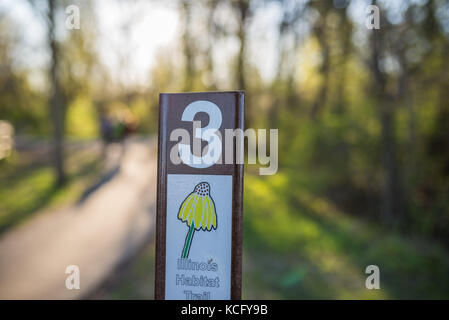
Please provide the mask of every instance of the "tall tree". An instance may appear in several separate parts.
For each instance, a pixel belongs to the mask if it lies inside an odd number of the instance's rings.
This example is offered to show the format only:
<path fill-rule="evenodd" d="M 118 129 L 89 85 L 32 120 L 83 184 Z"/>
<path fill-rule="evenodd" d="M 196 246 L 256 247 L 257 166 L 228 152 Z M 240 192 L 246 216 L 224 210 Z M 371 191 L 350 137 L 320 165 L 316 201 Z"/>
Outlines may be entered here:
<path fill-rule="evenodd" d="M 57 25 L 56 25 L 58 5 L 58 1 L 54 0 L 46 0 L 46 12 L 43 12 L 41 7 L 37 1 L 29 0 L 28 2 L 36 13 L 41 17 L 46 27 L 47 35 L 47 44 L 50 54 L 50 64 L 48 69 L 49 87 L 49 112 L 52 128 L 53 150 L 53 158 L 56 175 L 56 182 L 57 186 L 61 186 L 65 182 L 66 178 L 64 167 L 64 144 L 63 144 L 66 108 L 64 104 L 64 100 L 59 72 L 60 64 L 60 46 L 56 36 Z"/>
<path fill-rule="evenodd" d="M 312 118 L 316 118 L 327 101 L 329 88 L 330 78 L 331 57 L 330 52 L 330 43 L 328 33 L 329 33 L 327 25 L 326 26 L 327 17 L 333 7 L 330 1 L 324 1 L 314 0 L 309 3 L 309 7 L 316 9 L 320 16 L 320 19 L 317 19 L 313 27 L 313 32 L 320 46 L 321 52 L 321 65 L 319 70 L 322 80 L 315 99 L 312 105 L 311 112 Z"/>
<path fill-rule="evenodd" d="M 80 91 L 86 88 L 90 78 L 93 64 L 95 63 L 95 57 L 85 36 L 81 30 L 71 30 L 66 42 L 57 38 L 57 31 L 59 26 L 60 12 L 64 9 L 66 5 L 73 4 L 62 0 L 47 0 L 41 2 L 30 0 L 28 2 L 36 13 L 40 16 L 46 27 L 46 36 L 47 40 L 46 45 L 50 55 L 50 60 L 48 69 L 49 89 L 49 116 L 52 129 L 53 159 L 56 175 L 56 185 L 61 186 L 66 180 L 66 175 L 64 163 L 64 140 L 66 124 L 67 107 L 71 101 L 78 95 Z M 76 59 L 78 63 L 82 63 L 84 68 L 78 68 L 72 63 Z M 45 2 L 45 6 L 41 5 Z"/>
<path fill-rule="evenodd" d="M 191 30 L 192 8 L 191 10 L 192 3 L 187 0 L 182 0 L 179 2 L 181 14 L 183 21 L 182 46 L 185 60 L 184 65 L 184 77 L 183 90 L 188 92 L 193 89 L 196 74 L 195 63 L 195 53 L 194 42 L 193 38 L 191 34 Z"/>
<path fill-rule="evenodd" d="M 232 2 L 233 6 L 237 13 L 238 21 L 237 39 L 239 40 L 240 46 L 237 56 L 237 60 L 235 76 L 236 78 L 235 82 L 239 90 L 246 90 L 247 86 L 245 67 L 245 58 L 247 42 L 247 31 L 246 33 L 247 22 L 250 16 L 250 0 L 236 0 Z"/>
<path fill-rule="evenodd" d="M 214 67 L 213 54 L 214 42 L 215 38 L 219 35 L 219 29 L 214 19 L 214 15 L 220 0 L 206 0 L 205 4 L 207 11 L 207 18 L 206 22 L 207 28 L 206 27 L 207 39 L 207 46 L 205 52 L 205 58 L 206 62 L 205 71 L 207 76 L 208 82 L 204 84 L 208 90 L 217 90 L 216 84 L 213 73 Z"/>
<path fill-rule="evenodd" d="M 382 162 L 383 166 L 384 178 L 382 192 L 381 215 L 386 222 L 390 224 L 396 222 L 402 214 L 401 191 L 399 176 L 398 172 L 399 168 L 397 161 L 397 144 L 394 130 L 395 114 L 395 98 L 388 92 L 387 85 L 388 76 L 381 67 L 381 60 L 386 53 L 386 33 L 391 31 L 391 27 L 385 19 L 381 19 L 382 22 L 381 29 L 372 29 L 370 39 L 370 50 L 371 54 L 370 59 L 370 69 L 372 76 L 372 88 L 379 115 L 381 127 Z M 376 1 L 372 2 L 376 5 Z"/>
<path fill-rule="evenodd" d="M 340 54 L 339 54 L 337 75 L 337 83 L 335 107 L 335 111 L 338 113 L 342 113 L 345 109 L 346 101 L 345 90 L 345 86 L 347 83 L 348 60 L 349 61 L 352 50 L 352 43 L 353 27 L 352 23 L 349 19 L 347 13 L 347 8 L 342 8 L 337 11 L 339 19 L 339 23 L 336 32 L 338 38 L 339 48 Z"/>
<path fill-rule="evenodd" d="M 279 0 L 283 11 L 281 20 L 278 26 L 278 41 L 277 45 L 278 53 L 277 73 L 273 83 L 273 89 L 275 92 L 272 104 L 268 112 L 268 119 L 270 128 L 274 128 L 278 125 L 279 111 L 283 105 L 290 115 L 298 109 L 299 99 L 295 85 L 295 77 L 297 62 L 297 50 L 300 43 L 301 34 L 300 33 L 301 28 L 297 25 L 303 17 L 306 11 L 306 6 L 302 3 L 296 1 L 284 0 Z"/>
<path fill-rule="evenodd" d="M 50 115 L 53 128 L 53 152 L 57 178 L 56 182 L 59 187 L 65 182 L 66 177 L 64 167 L 64 143 L 63 143 L 65 127 L 65 123 L 66 107 L 60 82 L 59 73 L 60 57 L 59 44 L 56 38 L 56 18 L 57 4 L 56 0 L 48 0 L 48 9 L 47 14 L 48 20 L 47 39 L 51 55 L 50 68 L 49 67 L 50 90 Z"/>

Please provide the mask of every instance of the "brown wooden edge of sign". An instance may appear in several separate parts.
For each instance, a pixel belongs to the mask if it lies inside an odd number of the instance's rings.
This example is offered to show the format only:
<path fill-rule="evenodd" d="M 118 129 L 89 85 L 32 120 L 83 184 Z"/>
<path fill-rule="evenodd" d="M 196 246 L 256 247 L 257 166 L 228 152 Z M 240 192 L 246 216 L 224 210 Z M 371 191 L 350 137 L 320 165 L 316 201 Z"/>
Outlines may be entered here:
<path fill-rule="evenodd" d="M 167 166 L 167 141 L 166 130 L 167 108 L 162 108 L 166 94 L 161 93 L 159 96 L 159 116 L 158 139 L 158 162 L 157 185 L 157 205 L 156 228 L 156 248 L 155 271 L 155 283 L 154 296 L 156 300 L 165 300 L 165 280 L 166 246 L 166 210 Z M 233 175 L 232 233 L 231 266 L 231 300 L 241 300 L 242 271 L 242 231 L 243 209 L 243 186 L 244 164 L 235 164 Z M 232 91 L 235 93 L 236 103 L 235 123 L 237 128 L 244 130 L 244 91 Z M 234 144 L 234 161 L 236 154 L 236 144 Z M 203 93 L 215 93 L 213 92 L 200 92 Z"/>

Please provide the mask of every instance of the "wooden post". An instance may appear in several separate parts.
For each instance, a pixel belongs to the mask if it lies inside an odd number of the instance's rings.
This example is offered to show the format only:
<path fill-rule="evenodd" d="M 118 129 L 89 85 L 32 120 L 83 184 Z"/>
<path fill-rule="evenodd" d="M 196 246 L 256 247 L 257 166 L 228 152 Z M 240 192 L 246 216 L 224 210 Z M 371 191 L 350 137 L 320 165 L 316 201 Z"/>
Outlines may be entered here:
<path fill-rule="evenodd" d="M 160 94 L 159 121 L 157 212 L 155 287 L 155 299 L 241 299 L 243 174 L 243 163 L 236 164 L 236 143 L 232 143 L 233 153 L 233 163 L 225 163 L 225 148 L 230 146 L 230 141 L 225 142 L 225 129 L 243 129 L 244 117 L 244 93 L 240 91 L 228 92 L 182 93 Z M 200 125 L 194 128 L 196 121 L 201 121 Z M 189 139 L 182 138 L 188 132 Z"/>

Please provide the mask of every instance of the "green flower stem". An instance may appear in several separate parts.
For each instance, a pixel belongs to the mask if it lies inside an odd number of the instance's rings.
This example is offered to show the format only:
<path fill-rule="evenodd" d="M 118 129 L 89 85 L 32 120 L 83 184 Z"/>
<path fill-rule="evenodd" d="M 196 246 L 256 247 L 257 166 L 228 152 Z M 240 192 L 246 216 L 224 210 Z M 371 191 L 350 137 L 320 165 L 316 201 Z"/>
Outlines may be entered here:
<path fill-rule="evenodd" d="M 189 229 L 188 234 L 187 234 L 183 250 L 181 258 L 188 258 L 188 256 L 190 248 L 192 242 L 195 229 L 193 221 L 192 224 Z"/>

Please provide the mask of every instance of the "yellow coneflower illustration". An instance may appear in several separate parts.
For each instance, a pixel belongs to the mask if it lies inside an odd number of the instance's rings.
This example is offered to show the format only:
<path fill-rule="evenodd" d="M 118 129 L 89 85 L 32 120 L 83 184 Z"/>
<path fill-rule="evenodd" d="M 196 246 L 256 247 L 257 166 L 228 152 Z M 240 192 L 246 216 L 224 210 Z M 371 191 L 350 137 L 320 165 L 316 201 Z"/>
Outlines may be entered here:
<path fill-rule="evenodd" d="M 181 258 L 188 258 L 191 245 L 195 230 L 211 231 L 217 229 L 217 219 L 214 201 L 210 195 L 210 187 L 208 182 L 201 182 L 195 186 L 194 191 L 190 193 L 182 203 L 178 213 L 178 219 L 186 223 L 189 228 L 182 253 Z"/>

